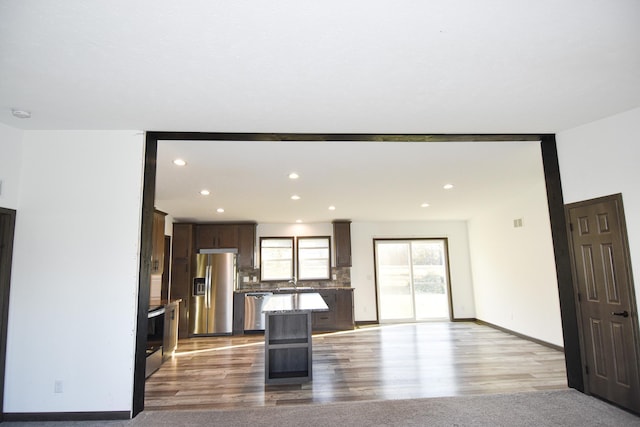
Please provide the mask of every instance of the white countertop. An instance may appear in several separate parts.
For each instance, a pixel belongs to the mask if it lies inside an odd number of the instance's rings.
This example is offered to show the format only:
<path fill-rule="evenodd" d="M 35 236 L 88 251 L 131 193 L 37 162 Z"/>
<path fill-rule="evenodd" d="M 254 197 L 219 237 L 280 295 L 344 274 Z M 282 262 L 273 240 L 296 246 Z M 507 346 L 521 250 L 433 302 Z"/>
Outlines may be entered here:
<path fill-rule="evenodd" d="M 263 312 L 287 312 L 310 311 L 328 311 L 328 307 L 321 295 L 319 293 L 311 292 L 307 292 L 303 293 L 281 294 L 270 295 L 263 307 Z"/>

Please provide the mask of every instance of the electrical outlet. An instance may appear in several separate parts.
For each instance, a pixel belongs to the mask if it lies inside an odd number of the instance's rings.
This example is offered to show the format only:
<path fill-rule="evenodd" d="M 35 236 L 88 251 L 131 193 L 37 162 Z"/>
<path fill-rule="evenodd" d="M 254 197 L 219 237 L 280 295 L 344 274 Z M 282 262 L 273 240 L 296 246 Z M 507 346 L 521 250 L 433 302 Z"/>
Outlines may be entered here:
<path fill-rule="evenodd" d="M 63 382 L 60 380 L 55 380 L 54 383 L 54 393 L 63 393 Z"/>

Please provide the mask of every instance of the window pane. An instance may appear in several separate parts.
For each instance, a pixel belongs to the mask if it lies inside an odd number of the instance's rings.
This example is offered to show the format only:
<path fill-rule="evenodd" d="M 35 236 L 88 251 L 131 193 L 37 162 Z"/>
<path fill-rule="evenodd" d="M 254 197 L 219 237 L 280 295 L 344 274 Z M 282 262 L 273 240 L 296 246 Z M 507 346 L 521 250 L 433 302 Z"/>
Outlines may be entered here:
<path fill-rule="evenodd" d="M 298 280 L 326 280 L 330 279 L 330 237 L 302 237 L 298 239 Z"/>
<path fill-rule="evenodd" d="M 261 280 L 267 281 L 272 280 L 290 280 L 293 276 L 293 238 L 262 238 L 260 242 L 261 248 L 261 255 L 260 259 L 261 265 Z"/>

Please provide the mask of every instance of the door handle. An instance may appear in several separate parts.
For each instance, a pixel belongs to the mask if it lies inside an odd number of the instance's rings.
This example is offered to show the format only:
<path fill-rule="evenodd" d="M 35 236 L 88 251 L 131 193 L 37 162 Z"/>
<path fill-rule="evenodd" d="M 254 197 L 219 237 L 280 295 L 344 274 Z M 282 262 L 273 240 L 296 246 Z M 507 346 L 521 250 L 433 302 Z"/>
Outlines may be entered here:
<path fill-rule="evenodd" d="M 612 312 L 611 314 L 615 316 L 621 316 L 625 318 L 629 317 L 629 315 L 628 311 L 625 310 L 621 312 Z"/>

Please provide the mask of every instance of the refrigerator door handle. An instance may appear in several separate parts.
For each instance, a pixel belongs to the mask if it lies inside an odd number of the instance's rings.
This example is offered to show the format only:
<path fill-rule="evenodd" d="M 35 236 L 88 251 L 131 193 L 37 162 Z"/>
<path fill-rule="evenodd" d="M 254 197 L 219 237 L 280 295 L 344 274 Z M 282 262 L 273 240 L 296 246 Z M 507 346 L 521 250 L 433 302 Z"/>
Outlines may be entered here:
<path fill-rule="evenodd" d="M 210 301 L 211 297 L 211 266 L 207 265 L 206 269 L 205 288 L 205 307 L 208 309 L 211 305 Z"/>

